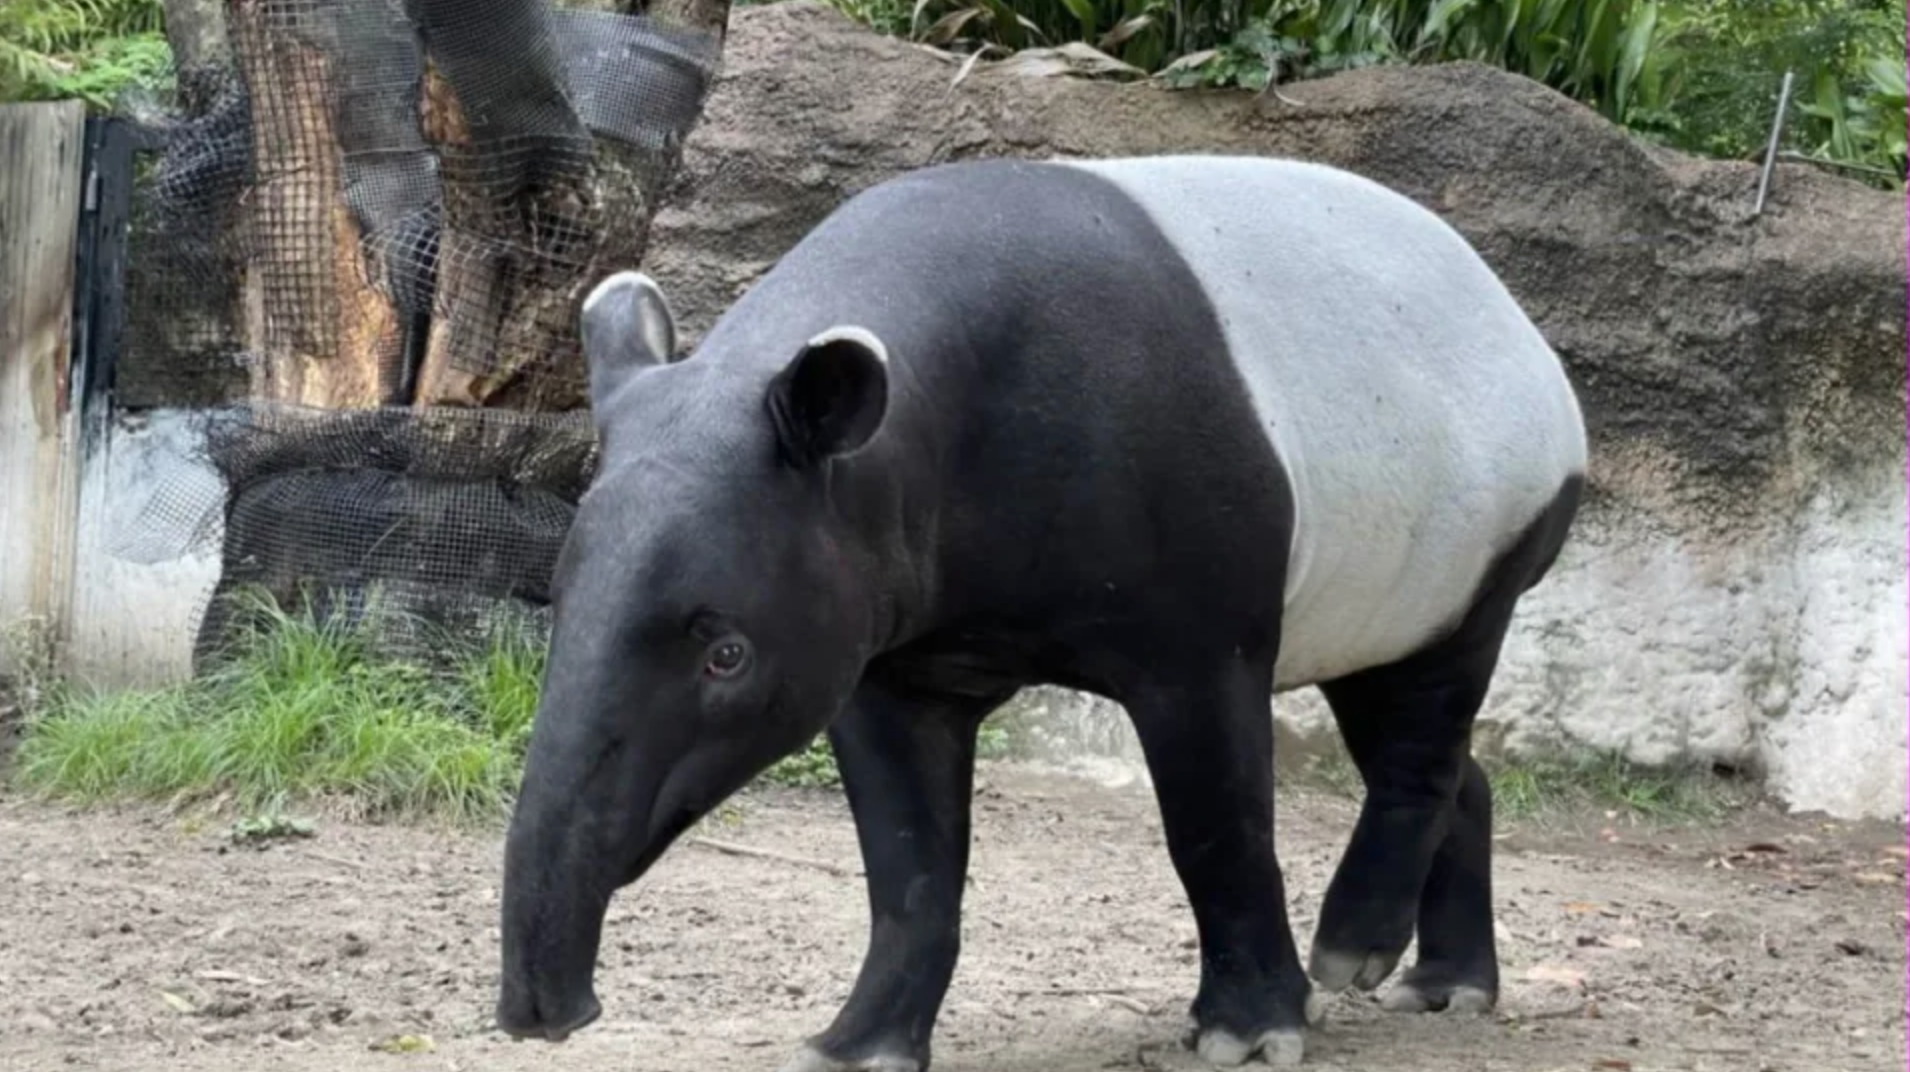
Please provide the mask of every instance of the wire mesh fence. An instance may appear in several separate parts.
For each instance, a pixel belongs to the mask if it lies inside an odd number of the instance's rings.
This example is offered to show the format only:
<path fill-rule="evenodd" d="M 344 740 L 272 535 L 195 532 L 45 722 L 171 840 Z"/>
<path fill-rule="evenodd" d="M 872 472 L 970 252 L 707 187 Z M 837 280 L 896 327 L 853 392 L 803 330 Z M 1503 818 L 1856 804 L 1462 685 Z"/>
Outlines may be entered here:
<path fill-rule="evenodd" d="M 641 15 L 553 6 L 542 0 L 227 0 L 230 64 L 182 73 L 174 107 L 150 119 L 166 144 L 141 165 L 128 250 L 127 324 L 115 379 L 118 404 L 215 406 L 206 425 L 204 469 L 159 492 L 118 550 L 141 561 L 217 546 L 222 570 L 196 641 L 201 656 L 219 648 L 225 594 L 247 588 L 335 613 L 358 613 L 373 589 L 427 621 L 468 623 L 504 603 L 535 609 L 548 602 L 548 576 L 593 458 L 576 305 L 595 278 L 641 261 L 654 205 L 699 114 L 720 54 L 720 36 Z"/>

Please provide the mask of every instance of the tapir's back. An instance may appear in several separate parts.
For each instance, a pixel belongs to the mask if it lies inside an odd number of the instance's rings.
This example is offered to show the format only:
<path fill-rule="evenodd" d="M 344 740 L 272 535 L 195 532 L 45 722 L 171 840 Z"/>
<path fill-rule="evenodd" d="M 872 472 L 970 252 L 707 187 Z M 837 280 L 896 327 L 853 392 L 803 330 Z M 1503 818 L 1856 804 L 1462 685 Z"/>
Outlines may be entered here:
<path fill-rule="evenodd" d="M 1067 501 L 1083 527 L 1060 534 L 1045 518 L 998 510 L 951 537 L 954 550 L 994 564 L 951 590 L 980 602 L 991 579 L 1017 595 L 1044 582 L 1064 593 L 1077 580 L 1149 584 L 1139 549 L 1172 543 L 1194 564 L 1263 554 L 1281 567 L 1237 577 L 1284 576 L 1277 684 L 1293 688 L 1406 656 L 1462 617 L 1489 565 L 1584 467 L 1585 442 L 1578 409 L 1556 356 L 1464 239 L 1429 211 L 1373 182 L 1320 165 L 1261 158 L 1170 156 L 1086 162 L 978 161 L 922 169 L 859 193 L 804 239 L 715 326 L 704 345 L 752 363 L 765 382 L 801 341 L 835 324 L 861 324 L 883 338 L 899 367 L 896 426 L 936 425 L 931 441 L 985 482 L 977 501 Z M 1055 555 L 1004 581 L 1004 549 L 1026 545 Z M 1238 497 L 1258 493 L 1281 498 L 1248 517 Z M 1096 577 L 1052 577 L 1056 561 L 1076 562 Z M 1291 547 L 1271 546 L 1288 529 Z"/>
<path fill-rule="evenodd" d="M 1118 185 L 1143 208 L 1181 255 L 1213 304 L 1241 379 L 1292 483 L 1295 513 L 1278 678 L 1282 687 L 1309 683 L 1404 655 L 1463 612 L 1491 560 L 1554 499 L 1567 475 L 1583 472 L 1586 446 L 1578 407 L 1556 357 L 1492 272 L 1455 231 L 1418 204 L 1363 178 L 1318 165 L 1269 159 L 1184 156 L 1069 163 Z"/>

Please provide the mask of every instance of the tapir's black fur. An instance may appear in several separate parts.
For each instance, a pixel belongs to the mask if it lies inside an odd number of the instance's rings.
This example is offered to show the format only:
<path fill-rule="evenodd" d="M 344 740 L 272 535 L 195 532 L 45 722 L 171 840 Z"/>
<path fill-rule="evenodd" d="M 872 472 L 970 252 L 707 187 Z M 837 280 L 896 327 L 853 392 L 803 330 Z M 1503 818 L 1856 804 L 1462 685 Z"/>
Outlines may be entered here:
<path fill-rule="evenodd" d="M 697 816 L 825 728 L 839 762 L 867 868 L 872 926 L 867 956 L 848 1003 L 789 1069 L 926 1069 L 933 1025 L 957 959 L 976 730 L 985 715 L 1029 683 L 1060 683 L 1116 698 L 1130 712 L 1154 780 L 1171 855 L 1199 924 L 1203 967 L 1192 1009 L 1203 1055 L 1230 1064 L 1260 1048 L 1271 1060 L 1295 1060 L 1311 992 L 1291 935 L 1273 844 L 1270 693 L 1293 512 L 1287 472 L 1265 444 L 1211 302 L 1154 223 L 1113 185 L 1066 168 L 989 161 L 924 170 L 859 194 L 785 257 L 685 360 L 664 364 L 675 344 L 657 293 L 628 282 L 583 315 L 605 465 L 582 506 L 560 567 L 553 652 L 507 857 L 500 1025 L 514 1034 L 561 1038 L 598 1014 L 590 982 L 605 903 Z M 1578 504 L 1576 477 L 1498 562 L 1450 633 L 1411 657 L 1323 684 L 1370 795 L 1321 915 L 1313 962 L 1369 988 L 1386 976 L 1418 928 L 1422 955 L 1406 980 L 1429 1007 L 1498 990 L 1490 905 L 1488 791 L 1467 744 L 1517 598 L 1551 567 Z M 813 339 L 837 325 L 859 325 L 869 337 Z"/>

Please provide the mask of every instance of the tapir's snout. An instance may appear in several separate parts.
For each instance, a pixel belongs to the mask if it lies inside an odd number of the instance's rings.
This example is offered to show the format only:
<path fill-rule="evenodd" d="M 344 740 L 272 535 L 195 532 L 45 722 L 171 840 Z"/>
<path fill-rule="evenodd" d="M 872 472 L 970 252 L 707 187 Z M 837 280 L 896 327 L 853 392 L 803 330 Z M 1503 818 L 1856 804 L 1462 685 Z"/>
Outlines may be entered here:
<path fill-rule="evenodd" d="M 496 1011 L 497 1026 L 514 1039 L 540 1039 L 554 1043 L 564 1041 L 572 1034 L 588 1026 L 600 1017 L 603 1008 L 588 983 L 577 994 L 560 996 L 535 994 L 527 987 L 507 976 L 503 983 Z"/>

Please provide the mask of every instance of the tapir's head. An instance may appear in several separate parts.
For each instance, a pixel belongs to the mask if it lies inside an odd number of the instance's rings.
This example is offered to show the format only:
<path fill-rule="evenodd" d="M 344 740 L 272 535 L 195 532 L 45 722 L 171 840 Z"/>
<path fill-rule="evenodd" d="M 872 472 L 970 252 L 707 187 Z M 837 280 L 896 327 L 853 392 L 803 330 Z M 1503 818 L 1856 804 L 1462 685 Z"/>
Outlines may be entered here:
<path fill-rule="evenodd" d="M 619 273 L 599 285 L 584 302 L 581 327 L 602 454 L 598 474 L 580 505 L 557 568 L 555 627 L 526 769 L 506 848 L 499 1025 L 514 1035 L 561 1039 L 598 1015 L 592 982 L 606 906 L 614 891 L 636 880 L 688 826 L 777 760 L 807 743 L 833 719 L 861 674 L 877 629 L 866 546 L 848 521 L 828 472 L 833 460 L 860 449 L 881 426 L 888 398 L 884 347 L 868 332 L 848 326 L 796 341 L 781 355 L 700 354 L 674 362 L 675 332 L 663 294 L 641 274 Z"/>

